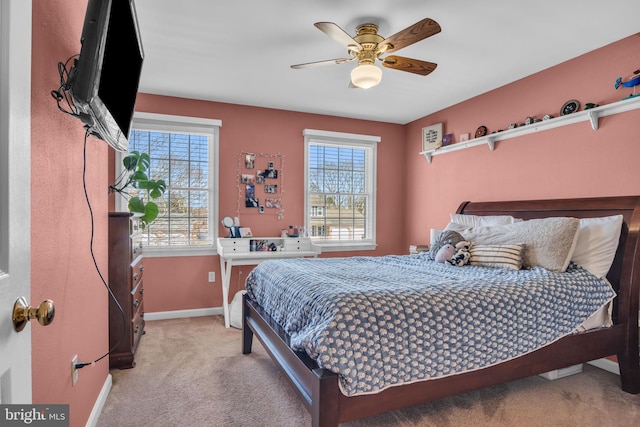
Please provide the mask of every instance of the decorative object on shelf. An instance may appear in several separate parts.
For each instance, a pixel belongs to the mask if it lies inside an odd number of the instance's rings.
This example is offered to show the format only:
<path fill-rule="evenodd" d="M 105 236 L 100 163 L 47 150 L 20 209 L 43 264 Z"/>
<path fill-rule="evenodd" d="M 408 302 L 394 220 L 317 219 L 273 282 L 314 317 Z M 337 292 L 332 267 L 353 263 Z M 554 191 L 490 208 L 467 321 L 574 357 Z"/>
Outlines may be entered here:
<path fill-rule="evenodd" d="M 587 110 L 593 108 L 598 107 L 598 104 L 592 103 L 586 103 L 584 106 L 584 110 Z"/>
<path fill-rule="evenodd" d="M 616 80 L 615 85 L 615 89 L 617 89 L 621 86 L 626 87 L 633 87 L 633 93 L 622 99 L 626 99 L 638 96 L 640 96 L 640 94 L 636 94 L 636 86 L 640 85 L 640 69 L 635 70 L 631 76 L 625 78 L 624 80 L 620 77 Z"/>
<path fill-rule="evenodd" d="M 573 113 L 579 110 L 580 106 L 580 105 L 579 101 L 575 100 L 570 100 L 566 102 L 565 102 L 560 111 L 560 115 L 565 115 Z"/>
<path fill-rule="evenodd" d="M 525 126 L 521 128 L 515 128 L 503 131 L 494 132 L 490 135 L 481 138 L 477 138 L 461 144 L 452 144 L 451 146 L 443 147 L 440 150 L 418 153 L 424 156 L 428 163 L 432 163 L 433 156 L 451 153 L 455 151 L 476 147 L 476 146 L 487 145 L 490 151 L 494 151 L 497 142 L 519 137 L 530 134 L 575 124 L 582 122 L 588 122 L 594 131 L 598 131 L 601 118 L 640 109 L 640 96 L 626 99 L 592 108 L 585 111 L 579 111 L 573 114 L 567 115 L 554 119 L 549 115 L 545 115 L 543 119 L 539 122 L 537 126 Z"/>
<path fill-rule="evenodd" d="M 526 118 L 524 123 L 525 125 L 529 125 L 533 123 L 534 123 L 534 118 L 530 116 L 529 116 L 527 117 Z"/>
<path fill-rule="evenodd" d="M 157 180 L 149 179 L 147 174 L 150 164 L 150 156 L 146 153 L 141 153 L 137 151 L 131 151 L 122 161 L 124 168 L 122 172 L 116 179 L 113 185 L 109 185 L 109 194 L 113 193 L 117 193 L 129 200 L 127 204 L 129 212 L 140 215 L 141 226 L 143 230 L 158 217 L 159 209 L 157 204 L 151 200 L 162 197 L 166 189 L 165 181 L 161 179 Z M 132 197 L 129 193 L 129 189 L 133 189 L 138 190 L 136 195 Z"/>
<path fill-rule="evenodd" d="M 469 133 L 465 133 L 460 135 L 460 142 L 468 141 L 470 136 L 470 134 Z"/>
<path fill-rule="evenodd" d="M 434 125 L 422 128 L 422 152 L 437 150 L 436 149 L 442 146 L 443 132 L 443 123 L 439 123 Z"/>
<path fill-rule="evenodd" d="M 242 238 L 246 238 L 253 237 L 253 235 L 251 229 L 248 227 L 240 227 L 240 234 Z"/>
<path fill-rule="evenodd" d="M 444 135 L 442 143 L 442 146 L 447 146 L 452 144 L 453 142 L 453 134 L 449 133 L 451 134 L 448 134 Z"/>
<path fill-rule="evenodd" d="M 543 121 L 549 120 L 553 118 L 553 116 L 549 114 L 545 114 L 543 117 Z"/>
<path fill-rule="evenodd" d="M 289 225 L 289 229 L 287 234 L 289 238 L 290 237 L 298 237 L 299 235 L 299 230 L 298 228 L 293 226 L 294 225 Z"/>
<path fill-rule="evenodd" d="M 478 138 L 482 137 L 486 135 L 488 131 L 486 126 L 483 125 L 478 127 L 475 133 L 475 137 Z"/>
<path fill-rule="evenodd" d="M 241 236 L 239 220 L 237 217 L 235 219 L 228 216 L 224 216 L 221 222 L 223 226 L 229 230 L 228 238 L 239 238 L 243 236 Z"/>
<path fill-rule="evenodd" d="M 510 129 L 514 129 L 518 127 L 517 123 L 510 123 L 509 128 Z"/>

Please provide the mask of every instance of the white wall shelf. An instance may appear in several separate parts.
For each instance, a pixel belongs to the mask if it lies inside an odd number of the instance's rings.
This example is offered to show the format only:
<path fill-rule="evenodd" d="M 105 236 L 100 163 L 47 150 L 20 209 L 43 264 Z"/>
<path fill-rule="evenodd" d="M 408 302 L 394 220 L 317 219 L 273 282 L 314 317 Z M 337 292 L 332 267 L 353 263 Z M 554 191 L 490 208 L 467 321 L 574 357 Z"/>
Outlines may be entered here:
<path fill-rule="evenodd" d="M 567 115 L 561 116 L 547 120 L 540 121 L 532 124 L 511 129 L 462 142 L 455 143 L 444 147 L 441 147 L 434 151 L 429 151 L 419 152 L 424 155 L 428 162 L 432 163 L 432 157 L 485 144 L 489 147 L 490 151 L 494 151 L 496 142 L 523 136 L 529 134 L 585 121 L 589 121 L 594 131 L 599 128 L 599 118 L 637 109 L 640 109 L 640 95 L 632 98 L 628 98 L 620 101 Z"/>

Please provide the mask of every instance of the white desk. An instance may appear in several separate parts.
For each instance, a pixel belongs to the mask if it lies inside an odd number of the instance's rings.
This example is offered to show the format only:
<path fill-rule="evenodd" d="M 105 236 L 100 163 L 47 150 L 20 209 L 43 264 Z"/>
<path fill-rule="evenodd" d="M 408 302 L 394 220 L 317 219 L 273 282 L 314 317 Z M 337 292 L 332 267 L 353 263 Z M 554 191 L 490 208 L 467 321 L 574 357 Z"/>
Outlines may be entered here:
<path fill-rule="evenodd" d="M 230 328 L 229 297 L 230 279 L 233 266 L 250 265 L 256 265 L 267 260 L 306 257 L 317 257 L 321 252 L 320 248 L 312 244 L 310 238 L 283 238 L 256 237 L 252 238 L 234 239 L 236 238 L 218 238 L 217 245 L 217 249 L 220 260 L 222 282 L 223 310 L 226 328 Z M 272 242 L 280 249 L 276 251 L 250 251 L 250 240 L 262 240 Z"/>

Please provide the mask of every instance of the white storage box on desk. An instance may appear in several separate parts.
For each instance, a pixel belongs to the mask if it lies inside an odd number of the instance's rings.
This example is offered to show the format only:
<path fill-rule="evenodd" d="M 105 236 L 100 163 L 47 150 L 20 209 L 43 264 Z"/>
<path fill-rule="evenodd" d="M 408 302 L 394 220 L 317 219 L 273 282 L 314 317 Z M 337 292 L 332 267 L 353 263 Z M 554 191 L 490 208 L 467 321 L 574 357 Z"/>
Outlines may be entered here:
<path fill-rule="evenodd" d="M 292 237 L 288 237 L 284 239 L 284 247 L 283 245 L 285 251 L 308 251 L 312 250 L 311 238 Z"/>
<path fill-rule="evenodd" d="M 250 249 L 250 239 L 246 238 L 217 238 L 218 253 L 249 253 Z"/>

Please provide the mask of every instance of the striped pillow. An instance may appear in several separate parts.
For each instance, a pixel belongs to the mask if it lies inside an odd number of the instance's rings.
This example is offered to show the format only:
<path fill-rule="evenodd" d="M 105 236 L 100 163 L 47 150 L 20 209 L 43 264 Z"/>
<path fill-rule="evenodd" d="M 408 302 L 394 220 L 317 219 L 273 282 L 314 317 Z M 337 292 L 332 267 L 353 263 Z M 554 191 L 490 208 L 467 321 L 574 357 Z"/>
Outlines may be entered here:
<path fill-rule="evenodd" d="M 478 266 L 505 268 L 517 270 L 521 269 L 523 265 L 523 257 L 522 259 L 523 248 L 523 244 L 489 245 L 477 245 L 473 244 L 470 250 L 470 264 Z"/>

